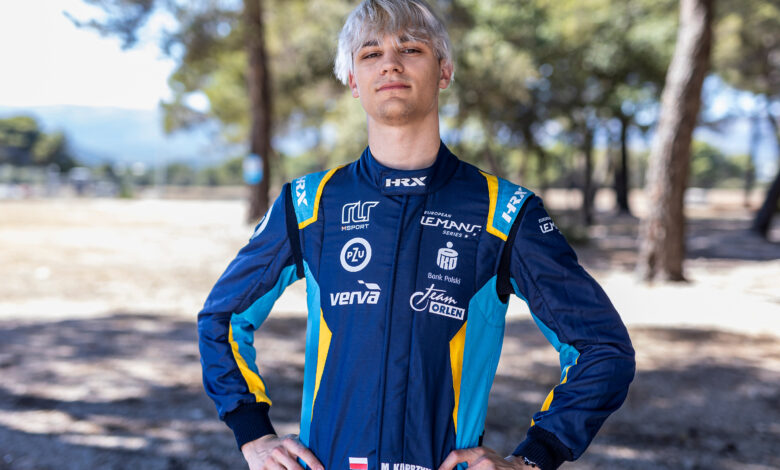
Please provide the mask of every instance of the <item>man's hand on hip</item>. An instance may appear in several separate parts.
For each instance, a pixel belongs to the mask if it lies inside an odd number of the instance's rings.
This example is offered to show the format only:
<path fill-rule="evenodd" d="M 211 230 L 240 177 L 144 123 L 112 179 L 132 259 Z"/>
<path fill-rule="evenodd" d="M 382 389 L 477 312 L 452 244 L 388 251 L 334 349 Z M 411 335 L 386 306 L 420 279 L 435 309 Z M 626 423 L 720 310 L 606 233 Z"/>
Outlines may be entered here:
<path fill-rule="evenodd" d="M 246 443 L 241 448 L 242 452 L 250 470 L 303 470 L 296 458 L 299 458 L 314 470 L 324 470 L 323 466 L 313 453 L 301 443 L 296 435 L 288 435 L 281 438 L 272 434 Z"/>
<path fill-rule="evenodd" d="M 453 470 L 460 463 L 468 463 L 469 470 L 473 469 L 482 470 L 520 470 L 525 467 L 521 459 L 517 460 L 514 456 L 504 458 L 495 451 L 487 447 L 477 447 L 473 448 L 452 450 L 438 470 Z"/>

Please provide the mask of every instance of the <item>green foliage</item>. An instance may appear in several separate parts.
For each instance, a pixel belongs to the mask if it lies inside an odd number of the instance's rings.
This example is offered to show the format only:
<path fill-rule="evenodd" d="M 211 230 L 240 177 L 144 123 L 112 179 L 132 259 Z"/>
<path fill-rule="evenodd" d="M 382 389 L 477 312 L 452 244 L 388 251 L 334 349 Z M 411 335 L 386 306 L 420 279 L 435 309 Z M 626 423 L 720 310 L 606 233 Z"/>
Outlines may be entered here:
<path fill-rule="evenodd" d="M 0 164 L 5 163 L 18 166 L 40 166 L 57 165 L 61 171 L 68 171 L 77 164 L 69 151 L 66 136 L 60 132 L 48 134 L 42 131 L 38 123 L 34 118 L 27 116 L 16 116 L 8 118 L 0 119 Z"/>
<path fill-rule="evenodd" d="M 777 58 L 780 53 L 780 0 L 742 0 L 718 3 L 719 20 L 715 30 L 715 47 L 713 53 L 713 61 L 715 69 L 730 84 L 738 88 L 773 97 L 780 97 L 780 62 Z"/>
<path fill-rule="evenodd" d="M 706 143 L 699 141 L 695 141 L 692 146 L 692 155 L 690 172 L 689 186 L 703 188 L 727 187 L 736 188 L 740 187 L 750 161 L 749 156 L 743 155 L 729 158 L 718 149 Z"/>

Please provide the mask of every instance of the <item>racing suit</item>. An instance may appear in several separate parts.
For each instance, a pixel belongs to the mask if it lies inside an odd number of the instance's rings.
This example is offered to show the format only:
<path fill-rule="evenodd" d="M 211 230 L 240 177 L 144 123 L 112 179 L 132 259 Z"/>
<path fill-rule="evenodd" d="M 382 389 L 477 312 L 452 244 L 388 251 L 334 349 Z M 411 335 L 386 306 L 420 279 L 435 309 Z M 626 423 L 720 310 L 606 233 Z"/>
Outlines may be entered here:
<path fill-rule="evenodd" d="M 305 276 L 308 308 L 300 437 L 327 469 L 436 470 L 452 449 L 470 448 L 481 444 L 489 394 L 501 352 L 508 296 L 512 292 L 526 302 L 538 327 L 560 354 L 561 378 L 533 418 L 527 435 L 515 451 L 547 470 L 582 454 L 608 415 L 622 405 L 634 373 L 634 353 L 625 327 L 602 289 L 585 271 L 533 192 L 481 171 L 458 159 L 442 143 L 433 166 L 420 170 L 394 170 L 378 163 L 367 148 L 356 162 L 324 172 L 306 175 L 286 185 L 247 243 L 218 280 L 197 317 L 205 388 L 240 445 L 274 431 L 268 416 L 271 401 L 267 385 L 257 370 L 253 336 L 286 286 Z"/>

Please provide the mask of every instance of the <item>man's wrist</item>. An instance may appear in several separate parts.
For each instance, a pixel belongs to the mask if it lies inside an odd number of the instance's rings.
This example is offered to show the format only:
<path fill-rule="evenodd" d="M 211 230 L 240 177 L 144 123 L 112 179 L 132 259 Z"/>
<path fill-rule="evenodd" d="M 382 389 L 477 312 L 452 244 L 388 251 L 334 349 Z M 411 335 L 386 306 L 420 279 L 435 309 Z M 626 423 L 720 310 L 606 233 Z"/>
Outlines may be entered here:
<path fill-rule="evenodd" d="M 265 403 L 252 404 L 242 405 L 237 409 L 227 414 L 224 418 L 225 423 L 230 427 L 235 436 L 239 451 L 246 443 L 268 435 L 277 435 L 268 416 L 269 406 Z"/>

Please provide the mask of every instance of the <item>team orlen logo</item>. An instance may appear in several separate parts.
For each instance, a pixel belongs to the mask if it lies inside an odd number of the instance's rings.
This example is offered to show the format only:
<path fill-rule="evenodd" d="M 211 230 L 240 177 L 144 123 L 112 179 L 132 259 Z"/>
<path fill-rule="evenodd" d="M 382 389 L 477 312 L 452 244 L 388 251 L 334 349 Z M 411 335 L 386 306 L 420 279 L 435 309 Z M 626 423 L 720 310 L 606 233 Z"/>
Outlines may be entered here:
<path fill-rule="evenodd" d="M 375 283 L 365 282 L 358 279 L 358 283 L 364 286 L 366 290 L 360 291 L 348 291 L 344 292 L 330 293 L 331 306 L 342 305 L 351 305 L 356 304 L 360 305 L 367 304 L 377 304 L 380 296 L 381 290 L 380 286 Z"/>
<path fill-rule="evenodd" d="M 427 288 L 422 292 L 416 292 L 410 296 L 410 307 L 416 311 L 425 311 L 450 318 L 464 320 L 465 309 L 457 307 L 457 302 L 453 297 L 449 296 L 445 290 L 435 288 L 435 284 L 431 284 L 431 286 Z"/>
<path fill-rule="evenodd" d="M 423 177 L 400 178 L 385 178 L 385 188 L 396 187 L 424 187 L 427 176 L 421 176 Z"/>
<path fill-rule="evenodd" d="M 343 247 L 340 254 L 340 261 L 342 266 L 346 271 L 353 272 L 361 271 L 369 262 L 371 258 L 372 252 L 371 246 L 368 241 L 360 237 L 356 237 L 348 241 Z"/>
<path fill-rule="evenodd" d="M 343 231 L 361 229 L 367 228 L 370 220 L 370 215 L 371 209 L 380 203 L 377 201 L 358 201 L 343 205 L 342 210 L 342 225 L 341 230 Z"/>

